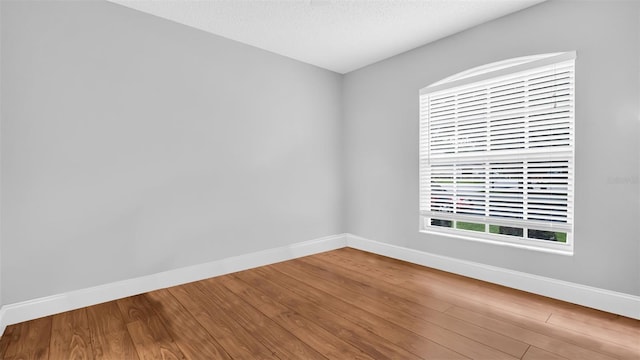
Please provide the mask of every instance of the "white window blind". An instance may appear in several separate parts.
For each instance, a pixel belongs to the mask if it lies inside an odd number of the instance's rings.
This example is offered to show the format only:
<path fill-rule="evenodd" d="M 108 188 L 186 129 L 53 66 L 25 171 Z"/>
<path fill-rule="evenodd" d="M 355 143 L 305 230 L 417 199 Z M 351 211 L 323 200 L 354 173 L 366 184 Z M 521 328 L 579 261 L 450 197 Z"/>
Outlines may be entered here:
<path fill-rule="evenodd" d="M 575 52 L 570 52 L 515 59 L 481 67 L 478 72 L 471 71 L 422 89 L 420 95 L 420 207 L 422 230 L 478 235 L 482 238 L 497 241 L 520 242 L 560 249 L 572 247 L 574 160 L 574 106 Z"/>

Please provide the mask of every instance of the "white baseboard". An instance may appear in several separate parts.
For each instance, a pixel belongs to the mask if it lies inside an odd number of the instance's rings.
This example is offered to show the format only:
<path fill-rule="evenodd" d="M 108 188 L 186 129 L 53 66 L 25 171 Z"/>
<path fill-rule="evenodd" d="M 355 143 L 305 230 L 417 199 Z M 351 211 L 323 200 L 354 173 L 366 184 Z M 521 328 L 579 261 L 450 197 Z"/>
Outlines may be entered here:
<path fill-rule="evenodd" d="M 636 319 L 640 319 L 640 297 L 632 295 L 535 275 L 434 254 L 374 241 L 346 233 L 347 246 L 380 255 L 477 279 L 577 304 Z"/>
<path fill-rule="evenodd" d="M 227 258 L 206 263 L 116 282 L 26 301 L 5 305 L 0 308 L 0 336 L 7 326 L 13 324 L 80 308 L 160 289 L 266 265 L 345 247 L 346 243 L 346 234 L 339 234 L 285 246 Z"/>
<path fill-rule="evenodd" d="M 345 246 L 485 281 L 593 308 L 633 318 L 640 319 L 640 297 L 516 271 L 429 253 L 379 242 L 348 234 L 340 234 L 285 246 L 227 258 L 206 263 L 112 283 L 2 306 L 0 310 L 0 335 L 7 325 L 13 324 L 142 293 L 270 264 L 341 248 Z"/>

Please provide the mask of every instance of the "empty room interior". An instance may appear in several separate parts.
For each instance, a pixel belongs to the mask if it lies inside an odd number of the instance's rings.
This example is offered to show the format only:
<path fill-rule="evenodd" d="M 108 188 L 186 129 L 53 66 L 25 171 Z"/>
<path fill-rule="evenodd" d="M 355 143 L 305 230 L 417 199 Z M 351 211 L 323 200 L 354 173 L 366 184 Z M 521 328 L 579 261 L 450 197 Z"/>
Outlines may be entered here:
<path fill-rule="evenodd" d="M 171 1 L 157 0 L 0 0 L 0 359 L 640 359 L 640 0 L 376 0 Z"/>

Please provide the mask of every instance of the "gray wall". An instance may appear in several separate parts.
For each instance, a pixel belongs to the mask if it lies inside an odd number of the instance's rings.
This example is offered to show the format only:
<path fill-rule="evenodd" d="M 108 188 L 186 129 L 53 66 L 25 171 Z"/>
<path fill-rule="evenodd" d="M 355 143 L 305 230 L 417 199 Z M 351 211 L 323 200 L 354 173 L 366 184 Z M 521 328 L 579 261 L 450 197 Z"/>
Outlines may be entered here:
<path fill-rule="evenodd" d="M 371 239 L 419 250 L 640 296 L 639 201 L 639 77 L 640 66 L 639 2 L 585 1 L 549 1 L 345 75 L 343 91 L 346 155 L 347 232 Z M 577 50 L 576 75 L 576 163 L 575 253 L 572 257 L 530 251 L 418 233 L 418 89 L 455 73 L 484 64 L 520 56 L 570 50 Z"/>
<path fill-rule="evenodd" d="M 3 280 L 2 271 L 2 229 L 2 216 L 0 210 L 0 308 L 3 304 L 2 295 Z M 2 63 L 2 26 L 0 26 L 0 99 L 2 98 Z M 1 128 L 2 120 L 2 102 L 0 101 L 0 165 L 2 161 L 1 143 L 2 144 Z M 1 165 L 0 168 L 0 204 L 2 204 L 2 192 L 1 190 L 2 186 Z M 0 21 L 2 18 L 2 7 L 3 9 L 2 1 L 0 1 Z"/>
<path fill-rule="evenodd" d="M 284 245 L 342 232 L 340 154 L 341 79 L 340 75 L 110 3 L 102 2 L 2 2 L 2 45 L 2 251 L 1 265 L 4 303 L 12 303 Z"/>

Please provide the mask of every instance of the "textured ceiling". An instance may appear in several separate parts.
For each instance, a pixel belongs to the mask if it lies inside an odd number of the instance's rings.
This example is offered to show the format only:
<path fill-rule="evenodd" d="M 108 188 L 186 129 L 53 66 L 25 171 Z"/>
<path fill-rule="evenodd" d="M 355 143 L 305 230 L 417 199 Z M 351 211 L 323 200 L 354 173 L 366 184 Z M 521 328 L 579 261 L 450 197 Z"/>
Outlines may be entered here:
<path fill-rule="evenodd" d="M 279 54 L 340 73 L 345 73 L 488 21 L 539 3 L 545 0 L 339 0 L 117 0 L 109 0 L 116 3 Z"/>

